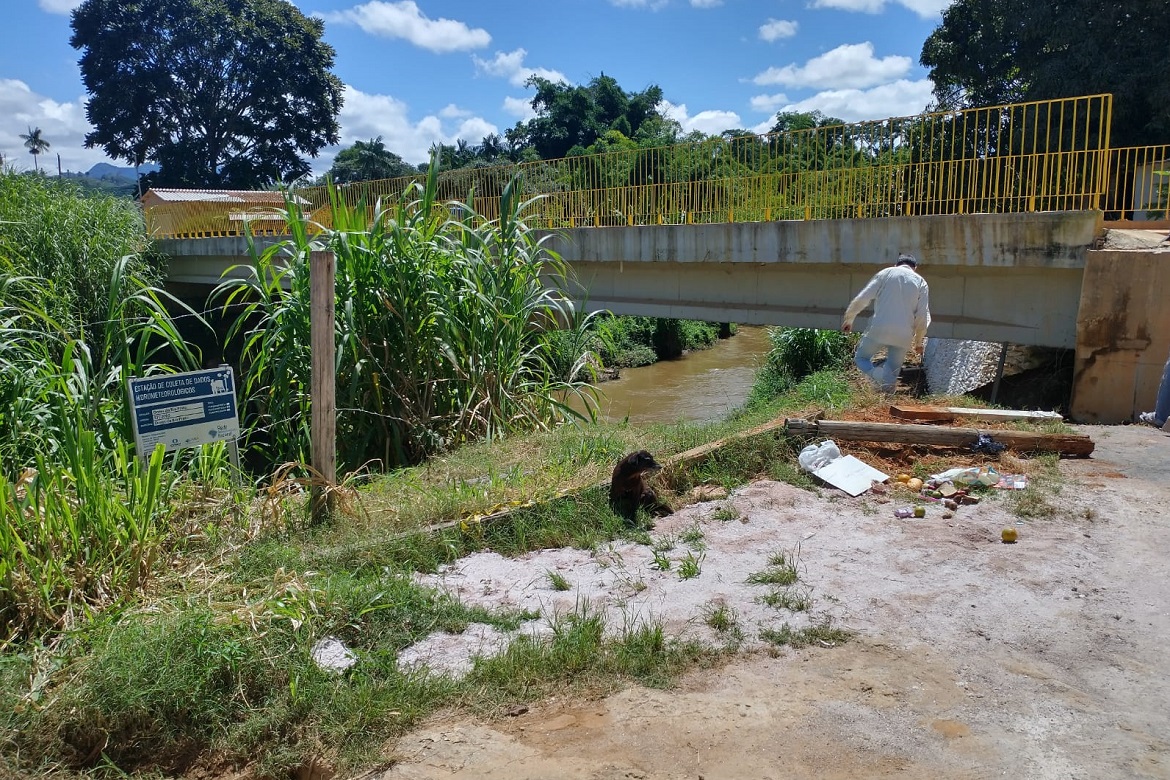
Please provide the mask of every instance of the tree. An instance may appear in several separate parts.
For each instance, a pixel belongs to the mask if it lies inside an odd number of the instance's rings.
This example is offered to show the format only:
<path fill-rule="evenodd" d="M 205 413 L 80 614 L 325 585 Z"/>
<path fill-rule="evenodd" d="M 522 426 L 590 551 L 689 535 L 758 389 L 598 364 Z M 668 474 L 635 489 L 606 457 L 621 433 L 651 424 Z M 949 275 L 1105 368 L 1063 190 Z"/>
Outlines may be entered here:
<path fill-rule="evenodd" d="M 602 74 L 583 86 L 574 86 L 533 76 L 526 83 L 537 90 L 531 104 L 537 115 L 508 133 L 509 140 L 518 139 L 533 147 L 542 159 L 553 159 L 566 156 L 573 147 L 587 148 L 611 129 L 617 130 L 627 137 L 636 138 L 643 126 L 661 118 L 657 108 L 662 99 L 662 89 L 653 85 L 639 93 L 625 92 L 613 78 Z"/>
<path fill-rule="evenodd" d="M 342 104 L 342 82 L 331 73 L 335 51 L 322 41 L 323 22 L 306 17 L 287 0 L 86 0 L 73 12 L 71 46 L 83 51 L 79 64 L 89 98 L 86 115 L 95 130 L 86 136 L 86 147 L 99 146 L 110 156 L 138 165 L 152 159 L 161 169 L 149 177 L 151 185 L 255 188 L 301 177 L 311 168 L 301 154 L 315 156 L 322 147 L 338 142 L 337 114 Z"/>
<path fill-rule="evenodd" d="M 337 184 L 409 176 L 417 173 L 415 167 L 408 164 L 398 155 L 386 149 L 382 137 L 378 137 L 367 142 L 359 141 L 338 153 L 328 173 L 329 177 Z"/>
<path fill-rule="evenodd" d="M 42 137 L 42 130 L 38 127 L 34 129 L 30 127 L 27 134 L 20 134 L 20 138 L 24 141 L 24 145 L 34 157 L 34 167 L 39 173 L 38 155 L 50 149 L 52 144 Z"/>
<path fill-rule="evenodd" d="M 1116 146 L 1170 143 L 1170 81 L 1162 77 L 1152 56 L 1170 37 L 1170 18 L 1163 0 L 956 0 L 944 14 L 941 24 L 924 42 L 920 63 L 929 69 L 938 106 L 943 110 L 1102 93 L 1114 94 L 1112 145 Z"/>

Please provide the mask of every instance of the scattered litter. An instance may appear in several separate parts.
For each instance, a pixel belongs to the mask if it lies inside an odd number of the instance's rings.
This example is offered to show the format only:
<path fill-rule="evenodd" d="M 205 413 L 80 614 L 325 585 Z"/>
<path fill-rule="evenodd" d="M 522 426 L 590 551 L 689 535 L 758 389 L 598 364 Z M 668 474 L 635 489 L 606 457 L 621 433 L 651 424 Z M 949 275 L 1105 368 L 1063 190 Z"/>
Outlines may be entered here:
<path fill-rule="evenodd" d="M 979 467 L 957 467 L 931 476 L 929 483 L 933 488 L 946 482 L 950 482 L 956 485 L 976 485 L 991 486 L 1000 481 L 1000 475 L 993 467 L 987 466 Z"/>
<path fill-rule="evenodd" d="M 990 456 L 997 457 L 1007 448 L 1005 444 L 995 441 L 989 434 L 981 433 L 977 435 L 977 440 L 971 446 L 971 452 L 978 454 L 985 454 Z"/>
<path fill-rule="evenodd" d="M 815 476 L 855 497 L 869 490 L 873 482 L 883 482 L 888 479 L 887 475 L 871 467 L 853 456 L 843 456 L 834 460 L 827 465 L 813 472 Z"/>
<path fill-rule="evenodd" d="M 842 457 L 840 450 L 832 440 L 826 440 L 818 444 L 811 444 L 803 448 L 798 456 L 798 461 L 801 467 L 809 472 L 815 472 L 819 469 Z"/>
<path fill-rule="evenodd" d="M 911 518 L 909 517 L 921 518 L 925 517 L 925 507 L 919 505 L 914 506 L 906 506 L 896 509 L 894 513 L 896 518 Z"/>
<path fill-rule="evenodd" d="M 818 444 L 811 444 L 802 449 L 798 456 L 798 461 L 801 467 L 831 485 L 855 497 L 871 489 L 874 483 L 883 483 L 890 478 L 880 471 L 871 467 L 853 456 L 842 456 L 838 447 L 832 440 L 826 440 Z"/>
<path fill-rule="evenodd" d="M 311 657 L 316 664 L 324 670 L 339 673 L 345 671 L 357 663 L 357 657 L 337 637 L 326 637 L 317 641 L 311 649 Z"/>
<path fill-rule="evenodd" d="M 1028 484 L 1026 475 L 1018 474 L 1012 474 L 1008 475 L 1002 475 L 1000 479 L 992 487 L 1000 489 L 1022 490 L 1026 488 Z"/>

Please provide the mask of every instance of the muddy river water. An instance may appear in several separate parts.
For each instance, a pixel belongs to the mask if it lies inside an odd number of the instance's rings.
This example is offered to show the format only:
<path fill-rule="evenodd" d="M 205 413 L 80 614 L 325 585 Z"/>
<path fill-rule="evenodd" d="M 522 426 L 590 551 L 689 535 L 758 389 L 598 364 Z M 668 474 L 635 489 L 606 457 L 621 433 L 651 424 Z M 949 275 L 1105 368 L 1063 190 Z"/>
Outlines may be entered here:
<path fill-rule="evenodd" d="M 769 347 L 767 327 L 741 327 L 734 336 L 719 341 L 710 349 L 691 352 L 676 360 L 664 361 L 647 366 L 622 370 L 619 379 L 600 383 L 600 418 L 618 423 L 626 417 L 635 422 L 707 421 L 717 419 L 744 403 L 749 393 L 758 367 L 763 361 Z"/>

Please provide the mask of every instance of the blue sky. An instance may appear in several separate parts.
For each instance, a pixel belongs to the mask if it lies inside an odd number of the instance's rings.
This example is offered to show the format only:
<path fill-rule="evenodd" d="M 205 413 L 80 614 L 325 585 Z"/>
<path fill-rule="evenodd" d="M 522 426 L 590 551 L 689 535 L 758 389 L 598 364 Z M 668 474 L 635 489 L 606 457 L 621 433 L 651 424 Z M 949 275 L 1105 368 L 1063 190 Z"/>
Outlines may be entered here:
<path fill-rule="evenodd" d="M 346 85 L 346 103 L 340 115 L 342 146 L 381 135 L 388 147 L 413 164 L 425 160 L 431 143 L 462 138 L 474 144 L 489 132 L 502 132 L 530 114 L 531 91 L 522 84 L 532 72 L 579 85 L 602 73 L 613 76 L 625 90 L 640 90 L 655 83 L 664 90 L 665 109 L 687 129 L 713 133 L 736 126 L 764 132 L 778 110 L 817 110 L 852 121 L 918 113 L 930 102 L 930 84 L 918 61 L 923 42 L 951 0 L 541 0 L 294 0 L 302 12 L 325 19 L 325 38 L 337 51 L 334 71 Z M 32 159 L 17 136 L 38 125 L 53 148 L 40 161 L 55 170 L 57 152 L 65 169 L 82 170 L 107 159 L 100 149 L 84 149 L 86 98 L 77 66 L 78 52 L 69 47 L 69 12 L 80 0 L 4 0 L 6 29 L 0 53 L 0 153 L 8 164 L 31 169 Z M 339 146 L 312 160 L 316 173 L 325 171 Z"/>

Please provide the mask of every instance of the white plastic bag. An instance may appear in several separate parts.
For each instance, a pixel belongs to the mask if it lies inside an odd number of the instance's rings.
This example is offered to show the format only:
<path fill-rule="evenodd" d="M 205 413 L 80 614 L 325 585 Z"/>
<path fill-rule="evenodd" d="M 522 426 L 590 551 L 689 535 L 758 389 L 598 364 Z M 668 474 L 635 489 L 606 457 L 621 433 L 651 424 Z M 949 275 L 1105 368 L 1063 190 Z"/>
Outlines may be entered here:
<path fill-rule="evenodd" d="M 809 472 L 814 472 L 842 456 L 836 444 L 830 440 L 826 440 L 818 444 L 811 444 L 802 449 L 798 456 L 798 462 L 803 469 Z"/>
<path fill-rule="evenodd" d="M 996 484 L 1001 477 L 994 468 L 989 466 L 981 467 L 957 467 L 931 476 L 931 482 L 937 485 L 949 481 L 957 485 L 970 485 L 977 484 L 988 486 Z"/>

